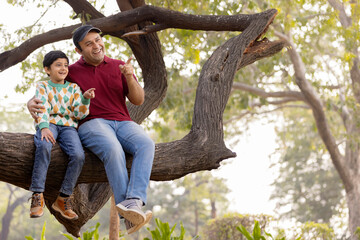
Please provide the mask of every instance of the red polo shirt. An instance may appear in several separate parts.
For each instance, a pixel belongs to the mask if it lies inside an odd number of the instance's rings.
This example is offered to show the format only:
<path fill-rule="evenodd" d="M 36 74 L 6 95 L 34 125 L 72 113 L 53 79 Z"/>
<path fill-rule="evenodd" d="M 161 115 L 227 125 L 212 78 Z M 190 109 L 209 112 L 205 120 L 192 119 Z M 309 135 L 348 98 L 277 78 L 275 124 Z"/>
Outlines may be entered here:
<path fill-rule="evenodd" d="M 83 92 L 91 88 L 95 88 L 95 98 L 91 99 L 90 108 L 90 113 L 80 124 L 88 120 L 96 118 L 101 118 L 109 120 L 126 121 L 131 121 L 131 119 L 126 106 L 126 96 L 128 93 L 128 88 L 126 78 L 121 73 L 119 66 L 121 64 L 125 64 L 123 61 L 114 59 L 104 56 L 104 60 L 99 66 L 93 66 L 86 63 L 82 57 L 75 63 L 69 66 L 69 73 L 66 79 L 77 84 L 78 84 Z"/>

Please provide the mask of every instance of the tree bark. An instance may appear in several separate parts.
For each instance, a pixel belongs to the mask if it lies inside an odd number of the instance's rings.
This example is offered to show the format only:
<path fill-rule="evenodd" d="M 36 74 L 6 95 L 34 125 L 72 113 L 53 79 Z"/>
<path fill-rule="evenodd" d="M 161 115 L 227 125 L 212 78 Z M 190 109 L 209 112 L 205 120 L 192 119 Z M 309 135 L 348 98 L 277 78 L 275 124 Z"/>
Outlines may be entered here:
<path fill-rule="evenodd" d="M 182 139 L 173 142 L 156 144 L 155 158 L 151 175 L 151 180 L 163 181 L 176 179 L 195 171 L 217 169 L 222 160 L 236 156 L 236 154 L 227 148 L 224 142 L 222 116 L 231 90 L 233 78 L 237 70 L 262 58 L 273 55 L 282 49 L 284 42 L 280 41 L 275 43 L 263 42 L 256 42 L 265 32 L 277 13 L 274 9 L 259 14 L 249 15 L 223 16 L 197 16 L 182 14 L 172 11 L 154 7 L 145 6 L 109 17 L 92 20 L 90 23 L 102 29 L 104 33 L 116 35 L 127 27 L 150 20 L 158 25 L 162 23 L 161 28 L 169 27 L 189 29 L 243 31 L 240 35 L 229 40 L 217 49 L 205 64 L 201 73 L 197 90 L 191 131 Z M 52 158 L 49 168 L 47 178 L 45 195 L 45 202 L 52 214 L 66 227 L 67 231 L 76 237 L 80 236 L 80 228 L 102 208 L 112 194 L 101 161 L 85 148 L 86 161 L 74 192 L 74 210 L 79 214 L 79 219 L 75 221 L 66 220 L 53 211 L 50 206 L 56 198 L 64 175 L 67 163 L 67 157 L 56 144 L 52 151 Z M 145 105 L 138 107 L 128 106 L 133 120 L 139 123 L 151 113 L 160 103 L 166 92 L 166 75 L 159 44 L 155 35 L 138 36 L 138 41 L 133 39 L 129 41 L 143 71 L 144 75 L 146 98 Z M 33 135 L 21 133 L 4 133 L 0 134 L 0 172 L 0 181 L 5 181 L 25 189 L 29 188 L 35 149 L 33 141 Z M 22 60 L 38 47 L 47 43 L 69 38 L 77 25 L 56 30 L 37 36 L 21 45 L 17 48 L 4 53 L 0 54 L 0 71 Z M 151 77 L 153 73 L 152 56 L 156 56 L 160 67 L 156 68 L 162 72 L 155 78 Z M 127 168 L 131 168 L 131 156 L 127 157 Z M 145 28 L 145 32 L 153 32 L 154 28 Z M 153 52 L 141 52 L 142 48 Z M 34 40 L 41 41 L 34 44 Z"/>
<path fill-rule="evenodd" d="M 117 212 L 115 202 L 114 195 L 112 195 L 111 200 L 110 216 L 109 233 L 109 240 L 119 240 L 120 222 L 119 216 Z"/>

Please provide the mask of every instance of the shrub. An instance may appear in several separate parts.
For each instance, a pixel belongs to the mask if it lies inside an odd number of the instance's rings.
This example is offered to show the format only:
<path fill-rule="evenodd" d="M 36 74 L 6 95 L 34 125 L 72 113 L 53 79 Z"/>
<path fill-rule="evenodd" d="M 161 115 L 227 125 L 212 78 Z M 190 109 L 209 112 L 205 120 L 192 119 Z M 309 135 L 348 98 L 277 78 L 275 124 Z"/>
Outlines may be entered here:
<path fill-rule="evenodd" d="M 235 239 L 240 240 L 245 240 L 246 238 L 236 228 L 241 225 L 250 230 L 254 225 L 254 220 L 258 220 L 260 229 L 263 230 L 267 224 L 271 219 L 271 217 L 267 215 L 251 215 L 231 214 L 227 214 L 222 217 L 214 219 L 208 221 L 206 225 L 203 227 L 202 232 L 203 239 L 212 240 L 231 240 Z"/>

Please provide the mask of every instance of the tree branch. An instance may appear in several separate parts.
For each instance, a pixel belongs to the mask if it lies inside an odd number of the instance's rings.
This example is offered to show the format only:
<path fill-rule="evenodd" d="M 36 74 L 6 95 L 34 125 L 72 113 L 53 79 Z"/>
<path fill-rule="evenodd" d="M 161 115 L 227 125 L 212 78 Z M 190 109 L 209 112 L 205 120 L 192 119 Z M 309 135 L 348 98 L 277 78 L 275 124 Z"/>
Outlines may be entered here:
<path fill-rule="evenodd" d="M 306 69 L 304 64 L 300 56 L 296 50 L 295 45 L 288 39 L 286 39 L 290 46 L 288 50 L 289 55 L 294 68 L 296 82 L 312 110 L 315 121 L 320 135 L 325 145 L 331 156 L 332 161 L 340 176 L 347 190 L 353 187 L 351 180 L 350 172 L 349 172 L 343 157 L 340 152 L 338 146 L 334 137 L 331 131 L 325 114 L 323 105 L 321 100 L 319 96 L 315 90 L 305 76 Z"/>
<path fill-rule="evenodd" d="M 259 96 L 266 98 L 272 97 L 273 98 L 282 98 L 286 97 L 294 100 L 291 101 L 301 101 L 306 102 L 306 100 L 302 94 L 301 92 L 292 91 L 274 92 L 267 92 L 262 89 L 255 87 L 242 83 L 235 82 L 234 84 L 233 82 L 233 87 L 234 89 L 246 91 Z"/>
<path fill-rule="evenodd" d="M 336 10 L 338 11 L 339 15 L 340 22 L 344 28 L 350 27 L 352 23 L 352 19 L 351 18 L 347 16 L 343 3 L 342 3 L 337 0 L 328 0 L 329 4 Z"/>
<path fill-rule="evenodd" d="M 266 11 L 262 13 L 250 15 L 218 16 L 208 16 L 186 14 L 158 7 L 150 6 L 146 5 L 135 9 L 123 12 L 107 17 L 100 18 L 89 21 L 88 23 L 100 28 L 103 32 L 103 34 L 109 34 L 123 30 L 127 27 L 146 21 L 151 21 L 158 24 L 162 24 L 166 25 L 166 28 L 177 28 L 193 30 L 218 31 L 242 31 L 248 27 L 251 22 L 267 15 L 272 15 L 275 10 L 274 9 Z M 47 44 L 71 38 L 73 30 L 80 26 L 79 24 L 52 30 L 50 31 L 33 37 L 23 43 L 18 47 L 0 54 L 0 72 L 24 60 L 31 53 L 38 48 Z M 73 7 L 75 8 L 74 2 L 69 0 Z M 262 34 L 260 33 L 259 38 Z"/>

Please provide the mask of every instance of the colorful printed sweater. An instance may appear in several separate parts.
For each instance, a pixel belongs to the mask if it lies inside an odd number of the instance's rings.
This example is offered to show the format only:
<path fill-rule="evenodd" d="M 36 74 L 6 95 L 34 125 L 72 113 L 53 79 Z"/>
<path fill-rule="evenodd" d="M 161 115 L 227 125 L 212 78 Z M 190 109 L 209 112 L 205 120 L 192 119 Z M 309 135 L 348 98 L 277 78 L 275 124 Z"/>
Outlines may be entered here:
<path fill-rule="evenodd" d="M 76 84 L 65 81 L 65 84 L 56 84 L 49 80 L 37 83 L 35 97 L 40 99 L 45 107 L 45 109 L 43 109 L 43 113 L 38 113 L 38 118 L 35 122 L 35 128 L 37 125 L 40 129 L 45 128 L 49 128 L 49 123 L 65 126 L 69 126 L 77 128 L 78 124 L 78 120 L 85 118 L 89 113 L 90 100 L 83 97 L 80 87 Z"/>

